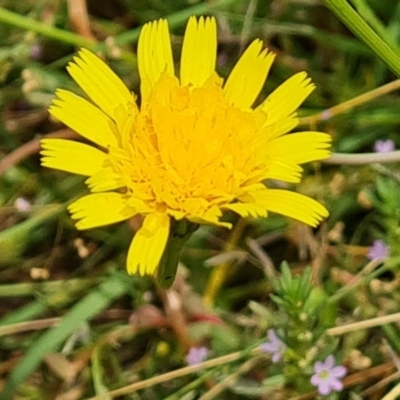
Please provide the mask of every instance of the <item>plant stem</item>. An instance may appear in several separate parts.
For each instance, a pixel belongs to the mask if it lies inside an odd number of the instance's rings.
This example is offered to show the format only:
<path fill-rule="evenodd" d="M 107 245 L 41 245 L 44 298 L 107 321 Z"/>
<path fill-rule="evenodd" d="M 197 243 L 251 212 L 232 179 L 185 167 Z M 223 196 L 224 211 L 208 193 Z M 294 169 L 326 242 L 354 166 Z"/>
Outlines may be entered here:
<path fill-rule="evenodd" d="M 209 13 L 213 11 L 217 10 L 230 5 L 236 3 L 237 0 L 218 0 L 220 1 L 207 2 L 203 2 L 169 15 L 164 17 L 168 20 L 170 27 L 174 27 L 179 26 L 183 24 L 187 21 L 190 16 L 195 16 Z M 115 41 L 117 45 L 123 45 L 137 41 L 141 30 L 141 28 L 137 28 L 130 31 L 121 34 L 115 37 Z"/>
<path fill-rule="evenodd" d="M 222 262 L 220 265 L 214 267 L 208 279 L 203 295 L 203 301 L 206 307 L 210 309 L 213 307 L 216 298 L 218 293 L 232 270 L 232 261 Z M 224 248 L 224 252 L 229 252 L 235 250 L 237 247 L 245 227 L 246 227 L 246 219 L 239 219 L 237 223 L 236 223 Z"/>
<path fill-rule="evenodd" d="M 375 163 L 387 163 L 400 162 L 400 150 L 383 153 L 370 153 L 356 154 L 332 153 L 331 157 L 321 161 L 326 164 L 343 165 L 361 165 Z"/>
<path fill-rule="evenodd" d="M 173 379 L 177 378 L 196 372 L 203 371 L 206 369 L 218 366 L 223 366 L 228 363 L 236 361 L 246 356 L 256 356 L 261 353 L 259 349 L 255 349 L 250 352 L 246 351 L 236 352 L 216 358 L 191 366 L 184 367 L 167 373 L 155 376 L 151 378 L 130 384 L 126 386 L 88 399 L 89 400 L 97 400 L 111 398 L 128 394 L 131 394 L 139 390 L 170 381 Z"/>
<path fill-rule="evenodd" d="M 358 38 L 366 43 L 388 66 L 396 75 L 400 77 L 400 59 L 395 50 L 390 47 L 390 45 L 380 38 L 353 8 L 346 0 L 322 0 L 326 5 Z"/>
<path fill-rule="evenodd" d="M 41 34 L 49 38 L 69 44 L 91 48 L 94 48 L 95 42 L 74 33 L 57 28 L 36 20 L 30 19 L 1 7 L 0 8 L 0 23 L 3 23 Z"/>
<path fill-rule="evenodd" d="M 398 53 L 399 48 L 396 42 L 393 37 L 389 34 L 385 25 L 379 19 L 374 12 L 368 3 L 364 0 L 351 0 L 351 1 L 359 14 L 375 31 L 379 36 L 395 50 L 395 48 Z"/>
<path fill-rule="evenodd" d="M 198 225 L 185 220 L 176 221 L 174 220 L 171 228 L 171 232 L 163 255 L 157 272 L 157 283 L 161 288 L 168 289 L 174 281 L 176 274 L 182 248 L 192 234 L 198 227 Z"/>

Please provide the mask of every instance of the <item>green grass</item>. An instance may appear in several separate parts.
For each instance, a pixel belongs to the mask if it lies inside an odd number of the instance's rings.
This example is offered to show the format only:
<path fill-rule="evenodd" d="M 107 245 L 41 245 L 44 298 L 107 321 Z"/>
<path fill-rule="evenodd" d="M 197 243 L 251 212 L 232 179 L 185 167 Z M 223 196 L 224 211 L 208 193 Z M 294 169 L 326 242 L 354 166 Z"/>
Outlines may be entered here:
<path fill-rule="evenodd" d="M 395 399 L 397 354 L 400 350 L 399 314 L 400 310 L 400 170 L 398 162 L 375 162 L 374 141 L 391 139 L 400 149 L 398 78 L 400 67 L 400 6 L 396 0 L 354 0 L 349 10 L 347 1 L 335 0 L 318 1 L 284 0 L 270 2 L 253 0 L 177 1 L 113 0 L 99 8 L 96 0 L 87 0 L 90 37 L 84 37 L 69 20 L 68 2 L 57 0 L 23 1 L 0 0 L 0 323 L 0 399 L 113 399 L 220 399 L 275 398 L 304 400 L 318 397 L 310 382 L 314 363 L 333 353 L 337 363 L 347 366 L 343 392 L 331 394 L 331 399 L 366 398 Z M 77 89 L 64 68 L 81 45 L 103 53 L 108 63 L 134 93 L 140 92 L 135 49 L 142 24 L 161 17 L 168 18 L 177 60 L 186 22 L 190 15 L 214 15 L 218 22 L 218 70 L 225 78 L 244 49 L 256 37 L 278 55 L 259 100 L 296 72 L 307 70 L 317 87 L 300 109 L 301 130 L 316 130 L 332 134 L 334 155 L 331 162 L 308 164 L 304 178 L 295 190 L 322 201 L 330 211 L 330 217 L 315 230 L 273 214 L 266 219 L 232 220 L 233 230 L 202 226 L 185 244 L 175 284 L 167 291 L 158 287 L 153 279 L 127 275 L 125 268 L 126 253 L 134 233 L 131 223 L 77 232 L 66 210 L 67 203 L 87 192 L 82 178 L 40 167 L 38 138 L 51 134 L 71 134 L 45 112 L 57 88 Z M 257 347 L 267 340 L 268 328 L 280 333 L 287 347 L 284 358 L 277 364 Z M 379 238 L 389 246 L 389 256 L 383 263 L 367 260 L 368 247 Z M 206 346 L 209 350 L 208 361 L 188 368 L 185 359 L 190 346 Z M 26 212 L 16 207 L 22 197 L 32 206 Z M 400 161 L 396 152 L 392 158 Z"/>

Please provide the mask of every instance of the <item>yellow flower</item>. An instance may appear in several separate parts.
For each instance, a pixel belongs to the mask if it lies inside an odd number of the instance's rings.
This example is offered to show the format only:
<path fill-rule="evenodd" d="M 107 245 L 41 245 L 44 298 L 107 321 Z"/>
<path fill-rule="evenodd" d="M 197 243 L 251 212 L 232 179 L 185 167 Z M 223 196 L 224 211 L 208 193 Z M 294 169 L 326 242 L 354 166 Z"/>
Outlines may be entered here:
<path fill-rule="evenodd" d="M 90 100 L 60 89 L 49 110 L 52 115 L 90 141 L 92 145 L 61 139 L 42 139 L 42 165 L 89 177 L 86 181 L 91 193 L 72 203 L 69 208 L 78 229 L 88 229 L 126 220 L 138 214 L 145 215 L 143 225 L 135 235 L 128 253 L 127 268 L 129 273 L 154 274 L 165 251 L 172 227 L 179 221 L 231 227 L 228 223 L 219 221 L 223 211 L 230 210 L 244 217 L 266 217 L 269 211 L 283 214 L 315 227 L 329 212 L 315 200 L 294 192 L 266 187 L 264 180 L 273 179 L 293 183 L 300 182 L 302 170 L 300 164 L 329 157 L 330 135 L 318 132 L 288 133 L 297 125 L 296 110 L 315 87 L 304 72 L 296 74 L 281 85 L 257 106 L 253 106 L 264 84 L 274 58 L 273 54 L 264 49 L 261 40 L 253 41 L 236 64 L 226 82 L 215 72 L 217 49 L 216 22 L 214 18 L 192 18 L 188 22 L 183 42 L 179 78 L 175 74 L 167 20 L 160 20 L 146 24 L 141 31 L 138 46 L 138 66 L 141 83 L 141 98 L 139 107 L 135 97 L 103 61 L 86 49 L 82 49 L 67 70 Z"/>

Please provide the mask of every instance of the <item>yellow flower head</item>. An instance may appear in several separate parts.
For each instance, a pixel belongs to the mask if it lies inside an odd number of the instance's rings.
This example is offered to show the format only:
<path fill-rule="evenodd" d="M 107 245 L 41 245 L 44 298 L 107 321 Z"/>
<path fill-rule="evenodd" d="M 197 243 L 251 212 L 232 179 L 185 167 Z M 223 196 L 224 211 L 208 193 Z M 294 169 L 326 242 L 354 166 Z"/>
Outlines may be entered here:
<path fill-rule="evenodd" d="M 319 203 L 303 195 L 285 190 L 267 188 L 263 182 L 269 178 L 293 183 L 300 181 L 302 169 L 300 164 L 329 157 L 330 135 L 318 132 L 288 133 L 297 125 L 296 110 L 315 87 L 304 72 L 296 74 L 281 85 L 258 106 L 253 105 L 263 86 L 274 58 L 273 54 L 264 49 L 261 40 L 253 41 L 236 64 L 226 82 L 215 71 L 217 48 L 216 22 L 214 18 L 192 18 L 188 22 L 183 43 L 179 77 L 175 74 L 167 20 L 160 20 L 146 24 L 141 31 L 138 46 L 138 67 L 141 80 L 141 101 L 138 107 L 135 97 L 102 60 L 84 48 L 68 67 L 68 71 L 90 100 L 60 89 L 49 110 L 52 115 L 90 141 L 93 145 L 60 139 L 42 139 L 42 162 L 44 166 L 87 176 L 86 182 L 91 192 L 70 205 L 69 209 L 78 229 L 87 229 L 126 220 L 138 214 L 145 215 L 144 223 L 135 236 L 128 252 L 127 267 L 129 273 L 154 274 L 166 247 L 172 224 L 178 221 L 231 226 L 219 220 L 224 210 L 230 210 L 244 217 L 267 217 L 268 210 L 288 216 L 313 226 L 329 214 Z"/>

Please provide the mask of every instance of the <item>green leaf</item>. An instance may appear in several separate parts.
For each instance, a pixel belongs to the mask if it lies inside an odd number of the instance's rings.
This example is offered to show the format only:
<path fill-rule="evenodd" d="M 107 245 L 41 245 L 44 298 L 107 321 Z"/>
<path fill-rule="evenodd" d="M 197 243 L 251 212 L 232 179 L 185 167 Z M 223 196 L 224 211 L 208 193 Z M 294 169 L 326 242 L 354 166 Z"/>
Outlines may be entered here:
<path fill-rule="evenodd" d="M 108 307 L 110 303 L 119 298 L 129 290 L 132 282 L 126 275 L 122 276 L 115 274 L 103 282 L 90 293 L 71 308 L 70 312 L 65 315 L 59 325 L 51 329 L 39 337 L 32 345 L 25 356 L 15 368 L 8 379 L 4 392 L 0 395 L 0 399 L 9 399 L 18 386 L 31 374 L 40 363 L 45 355 L 50 352 L 55 351 L 80 325 L 84 321 L 90 320 L 103 310 Z"/>
<path fill-rule="evenodd" d="M 20 308 L 13 312 L 7 314 L 2 318 L 0 320 L 0 328 L 5 326 L 22 322 L 35 318 L 39 315 L 43 313 L 48 309 L 47 304 L 38 300 L 36 300 Z"/>
<path fill-rule="evenodd" d="M 212 347 L 215 353 L 218 355 L 226 354 L 233 351 L 240 349 L 241 343 L 240 335 L 236 330 L 231 327 L 226 326 L 212 325 L 210 328 L 210 335 L 212 339 Z"/>
<path fill-rule="evenodd" d="M 6 267 L 11 263 L 18 261 L 27 246 L 31 242 L 29 239 L 34 233 L 37 234 L 37 229 L 42 225 L 48 221 L 55 218 L 55 217 L 65 210 L 65 205 L 55 205 L 44 207 L 25 221 L 18 224 L 4 231 L 0 232 L 0 269 Z"/>
<path fill-rule="evenodd" d="M 393 48 L 392 43 L 386 43 L 365 21 L 353 8 L 348 2 L 347 0 L 322 0 L 326 5 L 357 37 L 363 41 L 375 52 L 377 56 L 381 58 L 396 75 L 400 78 L 400 58 L 397 52 L 397 48 Z"/>

